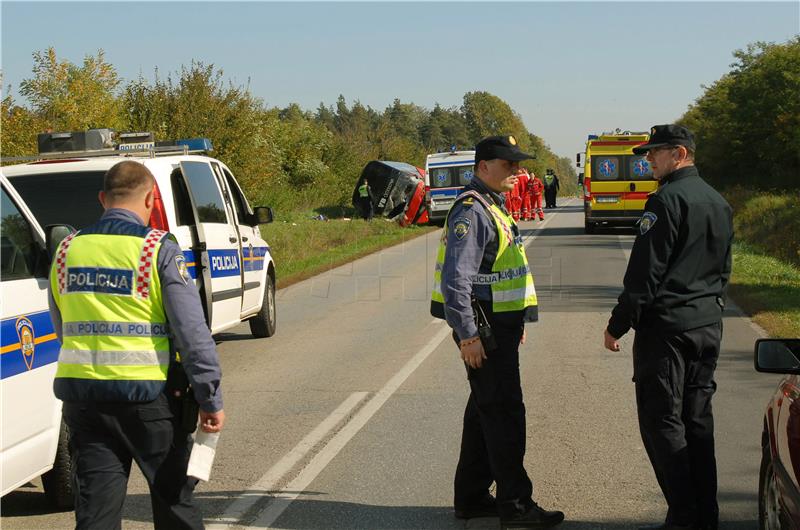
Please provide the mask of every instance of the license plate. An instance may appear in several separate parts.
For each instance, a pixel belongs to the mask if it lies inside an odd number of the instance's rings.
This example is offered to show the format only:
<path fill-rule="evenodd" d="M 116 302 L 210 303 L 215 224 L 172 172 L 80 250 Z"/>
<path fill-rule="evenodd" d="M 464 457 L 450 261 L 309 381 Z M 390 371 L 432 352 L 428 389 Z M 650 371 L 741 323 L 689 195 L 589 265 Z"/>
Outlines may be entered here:
<path fill-rule="evenodd" d="M 617 196 L 597 196 L 596 198 L 596 202 L 599 203 L 615 203 L 619 202 L 619 197 Z"/>

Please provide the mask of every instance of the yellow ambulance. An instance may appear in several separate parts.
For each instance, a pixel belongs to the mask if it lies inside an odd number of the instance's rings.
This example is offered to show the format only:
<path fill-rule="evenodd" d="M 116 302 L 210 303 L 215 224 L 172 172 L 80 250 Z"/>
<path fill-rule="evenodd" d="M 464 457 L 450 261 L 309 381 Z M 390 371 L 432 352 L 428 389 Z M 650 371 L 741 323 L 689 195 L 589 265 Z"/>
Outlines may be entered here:
<path fill-rule="evenodd" d="M 587 139 L 585 153 L 578 153 L 576 164 L 584 169 L 583 185 L 584 193 L 585 233 L 592 234 L 597 226 L 634 226 L 642 216 L 648 195 L 657 189 L 658 182 L 654 180 L 652 170 L 645 156 L 633 155 L 633 148 L 648 141 L 650 134 L 643 132 L 617 131 L 598 135 L 590 134 Z"/>

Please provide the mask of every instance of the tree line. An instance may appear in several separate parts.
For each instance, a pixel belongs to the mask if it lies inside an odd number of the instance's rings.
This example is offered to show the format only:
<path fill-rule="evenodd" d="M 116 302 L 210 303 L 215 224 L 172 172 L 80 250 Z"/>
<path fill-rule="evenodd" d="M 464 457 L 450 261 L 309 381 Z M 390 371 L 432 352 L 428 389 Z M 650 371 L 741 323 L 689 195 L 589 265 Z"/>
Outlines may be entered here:
<path fill-rule="evenodd" d="M 796 36 L 787 42 L 780 44 L 757 42 L 733 53 L 735 61 L 731 66 L 731 71 L 709 86 L 681 118 L 680 122 L 695 133 L 697 147 L 696 162 L 704 178 L 719 188 L 740 185 L 752 190 L 783 190 L 796 194 L 800 178 L 800 36 Z"/>
<path fill-rule="evenodd" d="M 431 110 L 396 99 L 383 112 L 355 101 L 349 104 L 343 95 L 332 105 L 321 103 L 316 110 L 306 110 L 293 103 L 284 108 L 269 107 L 246 86 L 237 86 L 225 80 L 222 69 L 196 61 L 164 77 L 156 69 L 153 81 L 141 77 L 124 83 L 101 49 L 78 65 L 58 58 L 53 48 L 33 53 L 32 77 L 21 81 L 18 92 L 29 104 L 21 106 L 8 94 L 2 101 L 2 156 L 20 156 L 36 154 L 36 134 L 45 131 L 79 131 L 91 128 L 110 128 L 120 131 L 153 131 L 156 140 L 202 137 L 211 138 L 215 156 L 226 162 L 254 202 L 295 210 L 349 205 L 352 189 L 364 165 L 371 160 L 397 160 L 423 167 L 426 154 L 455 147 L 470 150 L 480 138 L 493 134 L 514 134 L 523 150 L 537 154 L 537 158 L 522 165 L 542 175 L 546 168 L 554 168 L 569 192 L 575 185 L 575 172 L 570 158 L 556 156 L 542 139 L 529 131 L 519 115 L 505 101 L 487 92 L 466 92 L 461 106 L 445 108 L 437 104 Z"/>

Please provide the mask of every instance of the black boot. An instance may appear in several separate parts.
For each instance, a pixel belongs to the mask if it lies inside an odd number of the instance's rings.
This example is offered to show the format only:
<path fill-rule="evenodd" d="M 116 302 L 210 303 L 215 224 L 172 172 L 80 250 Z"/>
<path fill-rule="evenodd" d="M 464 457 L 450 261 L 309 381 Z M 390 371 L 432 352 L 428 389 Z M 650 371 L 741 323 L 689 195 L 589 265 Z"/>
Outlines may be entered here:
<path fill-rule="evenodd" d="M 560 511 L 552 511 L 544 510 L 534 502 L 530 501 L 529 503 L 523 504 L 516 502 L 510 502 L 503 503 L 500 507 L 500 516 L 501 530 L 521 528 L 549 528 L 558 524 L 564 520 L 564 513 Z"/>

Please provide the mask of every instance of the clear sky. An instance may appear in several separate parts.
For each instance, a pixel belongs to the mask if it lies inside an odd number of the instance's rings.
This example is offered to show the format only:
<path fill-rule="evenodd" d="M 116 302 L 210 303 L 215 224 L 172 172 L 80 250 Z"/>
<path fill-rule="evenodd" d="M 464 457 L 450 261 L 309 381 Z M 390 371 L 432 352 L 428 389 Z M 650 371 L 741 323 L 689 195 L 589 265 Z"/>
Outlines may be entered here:
<path fill-rule="evenodd" d="M 500 97 L 519 113 L 528 129 L 543 138 L 559 155 L 571 157 L 582 148 L 587 134 L 616 128 L 638 130 L 677 119 L 702 92 L 701 84 L 709 85 L 731 69 L 732 52 L 756 41 L 783 42 L 800 32 L 800 2 L 664 2 L 522 2 L 500 3 L 413 2 L 287 3 L 259 2 L 3 2 L 1 6 L 3 90 L 16 95 L 21 80 L 32 77 L 32 52 L 54 46 L 59 57 L 79 64 L 85 56 L 102 48 L 123 79 L 130 80 L 141 74 L 152 81 L 156 67 L 162 76 L 196 60 L 219 67 L 236 85 L 249 84 L 251 92 L 270 106 L 282 107 L 294 102 L 306 109 L 333 104 L 341 93 L 350 105 L 355 100 L 381 111 L 396 98 L 431 109 L 436 102 L 445 107 L 460 106 L 465 92 L 481 90 Z"/>

